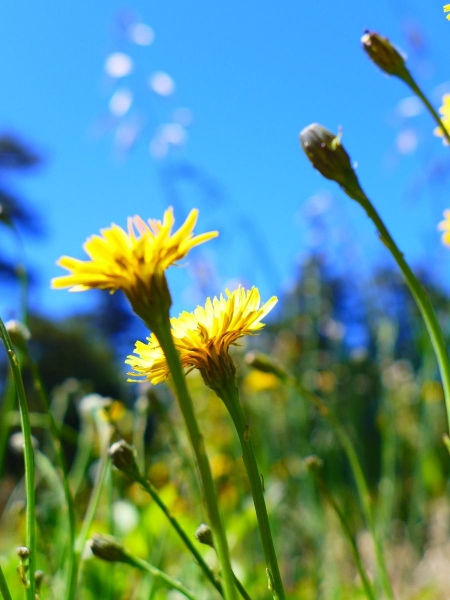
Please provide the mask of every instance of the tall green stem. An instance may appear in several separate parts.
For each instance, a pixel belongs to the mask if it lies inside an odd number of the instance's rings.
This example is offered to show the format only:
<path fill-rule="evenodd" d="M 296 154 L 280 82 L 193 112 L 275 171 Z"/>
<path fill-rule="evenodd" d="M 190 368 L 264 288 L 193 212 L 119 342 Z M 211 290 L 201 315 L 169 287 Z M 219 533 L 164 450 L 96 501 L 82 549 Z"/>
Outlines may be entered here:
<path fill-rule="evenodd" d="M 214 389 L 226 406 L 234 423 L 242 449 L 244 462 L 248 476 L 257 518 L 267 566 L 266 570 L 269 581 L 269 588 L 272 592 L 275 600 L 284 600 L 285 595 L 275 550 L 273 541 L 265 502 L 261 477 L 257 464 L 249 430 L 234 380 L 230 378 L 223 378 L 220 388 Z"/>
<path fill-rule="evenodd" d="M 376 210 L 361 188 L 358 189 L 353 197 L 358 201 L 377 228 L 381 240 L 391 253 L 398 265 L 409 289 L 418 307 L 424 321 L 429 334 L 438 363 L 443 385 L 447 417 L 448 428 L 450 432 L 450 365 L 444 337 L 435 312 L 431 303 L 422 285 L 416 277 L 404 258 L 403 254 L 397 246 Z"/>
<path fill-rule="evenodd" d="M 410 73 L 408 71 L 408 75 L 403 78 L 403 80 L 410 88 L 421 100 L 438 126 L 439 126 L 442 131 L 444 136 L 450 145 L 450 134 L 449 132 L 443 123 L 441 118 L 427 98 Z"/>
<path fill-rule="evenodd" d="M 35 474 L 34 453 L 29 415 L 27 401 L 18 359 L 13 349 L 10 338 L 2 320 L 0 318 L 0 335 L 4 343 L 11 369 L 13 373 L 16 390 L 19 403 L 19 408 L 21 419 L 21 425 L 24 443 L 25 482 L 26 494 L 26 545 L 30 551 L 28 576 L 29 580 L 29 584 L 26 590 L 28 600 L 35 600 L 36 542 L 35 501 Z"/>
<path fill-rule="evenodd" d="M 215 546 L 222 571 L 224 596 L 226 600 L 236 600 L 236 589 L 234 577 L 231 566 L 227 541 L 222 521 L 220 516 L 214 484 L 208 459 L 205 448 L 204 439 L 201 433 L 196 419 L 192 402 L 171 333 L 169 319 L 167 322 L 163 321 L 158 328 L 153 330 L 164 352 L 171 373 L 174 386 L 176 390 L 180 408 L 185 422 L 189 437 L 196 459 L 202 483 L 204 498 L 209 518 Z"/>

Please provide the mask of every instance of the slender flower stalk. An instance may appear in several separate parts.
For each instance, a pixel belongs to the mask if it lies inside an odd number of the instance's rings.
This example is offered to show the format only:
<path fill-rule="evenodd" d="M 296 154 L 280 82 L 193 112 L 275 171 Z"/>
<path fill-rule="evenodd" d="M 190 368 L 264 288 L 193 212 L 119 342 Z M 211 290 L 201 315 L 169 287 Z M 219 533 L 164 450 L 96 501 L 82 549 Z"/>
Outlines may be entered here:
<path fill-rule="evenodd" d="M 195 595 L 182 584 L 151 564 L 135 556 L 125 549 L 121 543 L 112 536 L 106 535 L 95 534 L 90 542 L 91 548 L 94 555 L 103 560 L 111 563 L 118 562 L 127 564 L 131 566 L 147 572 L 170 588 L 176 590 L 190 600 L 199 600 Z"/>
<path fill-rule="evenodd" d="M 245 335 L 252 335 L 264 328 L 262 321 L 278 300 L 274 297 L 261 306 L 259 291 L 255 288 L 249 291 L 239 288 L 233 292 L 226 290 L 226 297 L 207 299 L 205 307 L 199 307 L 192 313 L 184 312 L 177 318 L 171 318 L 172 334 L 175 349 L 179 352 L 181 364 L 187 372 L 195 368 L 199 370 L 206 385 L 211 388 L 224 403 L 233 421 L 242 447 L 245 466 L 248 474 L 266 560 L 268 581 L 274 598 L 281 600 L 285 598 L 284 591 L 273 542 L 261 481 L 248 428 L 239 398 L 235 381 L 235 366 L 228 352 L 229 347 Z M 155 384 L 165 380 L 169 375 L 170 366 L 166 350 L 157 335 L 153 335 L 148 338 L 148 343 L 136 342 L 135 352 L 138 356 L 129 356 L 126 362 L 134 369 L 129 375 L 133 378 L 144 378 Z"/>
<path fill-rule="evenodd" d="M 380 239 L 392 255 L 400 269 L 407 285 L 419 309 L 431 340 L 438 364 L 443 384 L 448 426 L 450 432 L 450 364 L 444 337 L 435 312 L 424 288 L 412 271 L 375 208 L 362 189 L 355 172 L 351 173 L 347 170 L 347 166 L 351 166 L 349 157 L 340 143 L 337 150 L 332 147 L 335 136 L 319 125 L 314 124 L 307 127 L 300 133 L 300 142 L 305 152 L 315 168 L 326 177 L 339 183 L 347 195 L 358 202 L 376 227 Z M 342 151 L 348 157 L 348 163 L 345 170 L 341 168 L 341 159 Z M 329 163 L 334 165 L 337 175 L 330 176 Z M 323 166 L 325 161 L 326 171 Z M 339 152 L 339 156 L 335 155 Z"/>
<path fill-rule="evenodd" d="M 8 358 L 13 375 L 18 399 L 24 445 L 25 478 L 26 500 L 26 545 L 30 551 L 29 559 L 28 582 L 26 592 L 28 600 L 35 600 L 36 586 L 35 582 L 36 560 L 36 531 L 35 498 L 35 473 L 34 452 L 29 414 L 26 396 L 20 369 L 18 358 L 12 346 L 11 340 L 2 320 L 0 318 L 0 334 L 6 349 Z"/>
<path fill-rule="evenodd" d="M 195 546 L 178 521 L 172 514 L 161 498 L 157 491 L 147 478 L 142 473 L 137 464 L 133 448 L 122 440 L 113 444 L 109 451 L 110 456 L 114 465 L 132 480 L 138 482 L 142 487 L 151 497 L 164 514 L 187 548 L 191 553 L 205 575 L 216 589 L 222 594 L 222 588 L 221 584 L 217 579 Z"/>

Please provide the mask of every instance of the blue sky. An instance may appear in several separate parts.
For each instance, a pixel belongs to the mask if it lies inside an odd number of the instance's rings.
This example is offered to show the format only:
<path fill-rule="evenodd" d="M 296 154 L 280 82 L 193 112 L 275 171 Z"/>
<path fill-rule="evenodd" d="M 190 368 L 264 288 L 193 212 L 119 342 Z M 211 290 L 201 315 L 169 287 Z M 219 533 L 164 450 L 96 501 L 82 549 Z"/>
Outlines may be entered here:
<path fill-rule="evenodd" d="M 41 284 L 32 292 L 32 304 L 47 314 L 62 315 L 87 306 L 89 295 L 49 290 L 49 278 L 63 273 L 54 263 L 63 254 L 84 258 L 81 246 L 86 237 L 113 222 L 125 226 L 127 215 L 160 218 L 169 203 L 175 202 L 175 215 L 181 219 L 194 205 L 200 209 L 198 231 L 220 229 L 220 238 L 207 244 L 189 261 L 192 268 L 171 270 L 175 312 L 203 301 L 202 292 L 216 293 L 237 281 L 261 287 L 263 298 L 286 291 L 295 279 L 302 258 L 312 249 L 326 251 L 338 269 L 345 263 L 363 277 L 368 266 L 389 260 L 360 208 L 341 193 L 336 185 L 320 178 L 299 149 L 298 132 L 314 120 L 336 131 L 342 125 L 344 144 L 357 166 L 360 179 L 408 259 L 414 264 L 427 264 L 448 283 L 449 253 L 440 246 L 436 225 L 450 200 L 441 181 L 428 177 L 429 170 L 449 152 L 432 133 L 434 122 L 407 99 L 411 94 L 400 81 L 385 76 L 363 55 L 359 40 L 365 28 L 381 32 L 407 52 L 412 70 L 437 108 L 443 91 L 450 90 L 448 65 L 450 25 L 444 18 L 441 2 L 349 1 L 327 4 L 301 1 L 212 3 L 175 0 L 160 3 L 99 1 L 91 4 L 6 1 L 0 27 L 2 94 L 0 98 L 0 130 L 16 133 L 44 155 L 46 164 L 36 172 L 11 182 L 43 217 L 47 232 L 45 240 L 26 240 L 29 262 L 39 274 Z M 194 119 L 186 128 L 187 142 L 162 159 L 151 155 L 149 145 L 162 126 L 172 122 L 178 108 L 188 108 Z M 134 22 L 149 25 L 156 36 L 151 44 L 143 47 L 120 36 L 117 23 L 124 11 L 135 11 Z M 107 76 L 104 67 L 107 57 L 116 52 L 128 53 L 134 63 L 133 73 L 119 80 Z M 133 104 L 124 118 L 114 120 L 108 112 L 109 99 L 121 88 L 133 94 Z M 123 126 L 143 128 L 129 152 L 119 157 L 114 141 Z M 175 84 L 174 94 L 164 97 L 152 92 L 147 81 L 156 72 L 168 73 Z M 1 300 L 0 307 L 7 317 L 15 313 L 13 297 Z M 203 275 L 203 287 L 199 290 L 194 271 Z M 188 177 L 174 182 L 173 172 Z"/>

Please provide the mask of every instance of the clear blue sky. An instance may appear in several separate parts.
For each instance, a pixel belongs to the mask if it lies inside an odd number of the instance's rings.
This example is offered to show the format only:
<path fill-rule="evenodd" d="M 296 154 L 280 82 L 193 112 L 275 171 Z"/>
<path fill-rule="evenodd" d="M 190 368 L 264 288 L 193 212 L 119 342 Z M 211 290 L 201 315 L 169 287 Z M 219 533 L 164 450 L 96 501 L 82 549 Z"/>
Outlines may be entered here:
<path fill-rule="evenodd" d="M 53 264 L 62 253 L 83 258 L 81 246 L 86 237 L 113 222 L 124 226 L 128 215 L 159 218 L 172 200 L 163 174 L 189 163 L 195 180 L 176 184 L 175 211 L 180 217 L 194 206 L 200 208 L 199 232 L 218 228 L 222 236 L 195 255 L 208 265 L 204 289 L 218 294 L 227 283 L 238 280 L 260 287 L 264 298 L 287 289 L 297 274 L 299 262 L 311 247 L 326 250 L 337 264 L 354 261 L 356 270 L 386 260 L 386 254 L 362 212 L 332 183 L 319 178 L 299 149 L 298 132 L 315 120 L 336 131 L 342 125 L 344 145 L 357 164 L 360 178 L 407 257 L 415 264 L 431 263 L 448 281 L 449 252 L 439 247 L 436 225 L 450 200 L 444 186 L 428 178 L 428 169 L 449 152 L 431 133 L 434 126 L 427 113 L 402 118 L 399 109 L 411 94 L 400 81 L 385 76 L 363 55 L 359 40 L 365 28 L 383 33 L 408 53 L 412 70 L 437 107 L 442 91 L 449 90 L 450 23 L 444 19 L 441 1 L 347 1 L 327 3 L 301 1 L 217 2 L 175 0 L 157 3 L 100 1 L 88 3 L 6 1 L 0 22 L 1 72 L 0 131 L 16 133 L 44 155 L 46 164 L 37 172 L 13 181 L 16 190 L 43 215 L 48 237 L 40 241 L 27 240 L 28 260 L 40 275 L 41 285 L 33 291 L 32 303 L 46 313 L 60 315 L 85 306 L 89 295 L 48 290 L 50 277 L 64 273 Z M 187 143 L 164 159 L 153 158 L 148 145 L 162 124 L 171 122 L 175 109 L 187 106 L 193 113 L 193 123 L 187 127 Z M 118 34 L 117 17 L 122 9 L 135 10 L 141 22 L 150 26 L 156 35 L 152 45 L 142 46 L 128 42 Z M 194 286 L 192 270 L 184 269 L 171 273 L 176 312 L 202 301 L 201 294 L 181 291 Z M 130 111 L 110 130 L 106 130 L 110 97 L 121 87 L 135 95 Z M 108 77 L 103 67 L 109 54 L 125 51 L 134 61 L 134 72 L 119 81 Z M 113 138 L 123 124 L 145 124 L 130 153 L 118 160 Z M 148 78 L 159 70 L 171 75 L 176 89 L 170 97 L 156 96 L 147 85 Z M 11 312 L 12 297 L 0 302 L 0 309 Z M 326 229 L 314 227 L 318 213 L 326 223 Z"/>

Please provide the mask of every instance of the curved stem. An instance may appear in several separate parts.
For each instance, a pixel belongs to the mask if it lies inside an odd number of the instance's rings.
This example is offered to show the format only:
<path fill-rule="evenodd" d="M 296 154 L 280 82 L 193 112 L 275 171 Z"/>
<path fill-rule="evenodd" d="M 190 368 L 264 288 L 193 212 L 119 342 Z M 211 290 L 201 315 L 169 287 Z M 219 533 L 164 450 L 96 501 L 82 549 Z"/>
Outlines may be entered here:
<path fill-rule="evenodd" d="M 154 577 L 165 583 L 168 587 L 176 590 L 190 600 L 199 600 L 195 595 L 182 584 L 171 577 L 151 564 L 124 551 L 124 559 L 121 561 L 129 565 L 149 573 Z"/>
<path fill-rule="evenodd" d="M 29 580 L 29 584 L 26 590 L 28 600 L 35 600 L 36 542 L 35 501 L 35 474 L 34 453 L 29 415 L 27 401 L 18 359 L 13 349 L 11 341 L 7 331 L 1 318 L 0 319 L 0 336 L 3 340 L 14 379 L 19 405 L 21 420 L 21 425 L 24 443 L 25 482 L 26 494 L 26 544 L 30 551 L 28 576 Z"/>
<path fill-rule="evenodd" d="M 222 594 L 222 587 L 219 581 L 218 582 L 213 573 L 189 537 L 183 529 L 176 518 L 172 516 L 169 510 L 160 497 L 157 491 L 154 487 L 144 476 L 140 475 L 138 478 L 136 475 L 135 479 L 152 498 L 166 516 L 170 523 L 200 566 L 206 576 L 218 591 L 218 592 Z"/>
<path fill-rule="evenodd" d="M 223 378 L 220 388 L 214 390 L 224 403 L 234 423 L 242 449 L 244 462 L 249 480 L 252 495 L 267 566 L 266 570 L 269 582 L 269 588 L 272 592 L 274 599 L 284 600 L 285 595 L 271 532 L 269 519 L 265 502 L 261 477 L 257 464 L 249 430 L 234 380 L 230 378 Z"/>
<path fill-rule="evenodd" d="M 418 307 L 428 331 L 437 360 L 441 376 L 444 393 L 447 417 L 447 423 L 450 432 L 450 365 L 444 337 L 435 312 L 431 303 L 422 285 L 416 277 L 404 258 L 403 253 L 400 251 L 373 205 L 361 189 L 354 199 L 359 202 L 375 225 L 378 231 L 381 240 L 391 253 L 398 265 L 409 289 Z"/>
<path fill-rule="evenodd" d="M 443 123 L 442 120 L 430 102 L 409 72 L 408 71 L 408 75 L 403 78 L 405 82 L 416 95 L 418 96 L 425 106 L 434 120 L 442 131 L 444 136 L 450 145 L 450 134 L 449 132 Z"/>
<path fill-rule="evenodd" d="M 236 589 L 234 577 L 231 566 L 227 540 L 219 511 L 215 489 L 208 458 L 206 453 L 203 435 L 201 433 L 196 419 L 192 402 L 171 333 L 169 320 L 159 323 L 160 326 L 152 329 L 166 357 L 176 391 L 180 407 L 186 426 L 191 445 L 195 455 L 203 487 L 203 492 L 215 546 L 222 570 L 224 594 L 225 600 L 236 600 Z"/>

